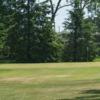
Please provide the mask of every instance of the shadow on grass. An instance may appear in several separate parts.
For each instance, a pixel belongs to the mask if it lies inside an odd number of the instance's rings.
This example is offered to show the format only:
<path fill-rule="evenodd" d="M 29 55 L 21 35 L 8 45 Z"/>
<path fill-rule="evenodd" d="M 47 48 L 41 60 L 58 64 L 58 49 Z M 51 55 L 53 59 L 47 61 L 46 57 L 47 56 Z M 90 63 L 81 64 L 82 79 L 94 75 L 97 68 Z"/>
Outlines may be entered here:
<path fill-rule="evenodd" d="M 100 90 L 86 90 L 88 91 L 83 91 L 81 94 L 84 96 L 76 97 L 73 99 L 57 99 L 60 100 L 100 100 Z M 86 95 L 87 95 L 87 96 L 86 97 Z"/>

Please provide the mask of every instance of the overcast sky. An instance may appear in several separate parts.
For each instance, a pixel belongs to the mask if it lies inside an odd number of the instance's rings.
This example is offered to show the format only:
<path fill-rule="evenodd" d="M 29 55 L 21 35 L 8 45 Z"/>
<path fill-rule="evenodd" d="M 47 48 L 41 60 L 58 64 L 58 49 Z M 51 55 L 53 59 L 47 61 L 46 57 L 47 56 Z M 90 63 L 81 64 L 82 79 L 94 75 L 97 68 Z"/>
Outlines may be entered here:
<path fill-rule="evenodd" d="M 66 7 L 61 9 L 58 11 L 55 21 L 56 23 L 56 31 L 58 31 L 58 32 L 63 30 L 63 24 L 61 24 L 65 21 L 63 20 L 68 17 L 66 9 Z M 62 0 L 61 5 L 65 5 L 66 4 L 66 0 Z M 58 0 L 53 0 L 54 3 L 57 4 Z M 72 8 L 68 7 L 67 6 L 67 10 Z M 59 29 L 60 27 L 60 31 Z"/>
<path fill-rule="evenodd" d="M 67 16 L 66 7 L 64 8 L 60 9 L 58 12 L 55 20 L 56 24 L 56 31 L 59 32 L 59 28 L 60 26 L 60 31 L 64 30 L 63 29 L 63 24 L 61 23 L 63 23 L 65 18 L 69 16 Z M 66 4 L 66 0 L 62 0 L 61 3 L 61 5 L 65 5 Z M 56 5 L 58 1 L 59 0 L 52 0 L 55 5 L 56 7 Z M 70 9 L 70 7 L 67 7 L 67 10 L 68 9 Z M 38 1 L 42 1 L 44 0 L 40 0 Z"/>

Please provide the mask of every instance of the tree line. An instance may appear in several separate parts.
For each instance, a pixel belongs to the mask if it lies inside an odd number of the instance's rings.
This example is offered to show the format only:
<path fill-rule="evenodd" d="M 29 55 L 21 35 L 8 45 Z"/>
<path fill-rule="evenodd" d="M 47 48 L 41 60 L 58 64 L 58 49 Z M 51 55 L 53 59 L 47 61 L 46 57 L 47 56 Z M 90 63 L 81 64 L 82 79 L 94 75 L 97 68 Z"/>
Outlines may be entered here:
<path fill-rule="evenodd" d="M 93 32 L 94 34 L 97 30 L 99 33 L 99 26 L 100 24 L 96 23 L 99 21 L 92 22 L 94 21 L 94 17 L 97 16 L 99 20 L 99 9 L 100 5 L 98 0 L 71 0 L 67 0 L 65 5 L 61 5 L 62 0 L 58 0 L 58 1 L 55 7 L 52 0 L 43 0 L 40 2 L 35 1 L 37 0 L 1 0 L 0 3 L 0 59 L 3 60 L 9 60 L 12 62 L 26 62 L 31 63 L 29 62 L 35 63 L 48 62 L 75 61 L 73 62 L 82 61 L 93 61 L 97 54 L 97 47 L 94 42 L 94 37 Z M 59 38 L 57 33 L 55 30 L 55 20 L 57 12 L 64 7 L 67 9 L 68 6 L 71 6 L 72 9 L 70 11 L 66 12 L 66 14 L 68 13 L 69 18 L 64 21 L 63 26 L 64 24 L 64 29 L 68 31 L 69 35 L 68 33 L 66 39 L 67 40 L 66 45 L 63 45 L 62 40 L 63 39 Z M 83 11 L 87 9 L 87 10 L 90 14 L 90 16 L 86 18 L 84 17 L 85 15 L 85 11 Z"/>

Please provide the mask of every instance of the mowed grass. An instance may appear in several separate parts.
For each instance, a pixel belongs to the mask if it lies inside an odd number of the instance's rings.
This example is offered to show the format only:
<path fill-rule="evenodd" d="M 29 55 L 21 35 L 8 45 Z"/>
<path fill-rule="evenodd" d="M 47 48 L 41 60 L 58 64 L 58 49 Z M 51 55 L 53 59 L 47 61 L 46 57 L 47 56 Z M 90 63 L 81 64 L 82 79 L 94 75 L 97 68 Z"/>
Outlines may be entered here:
<path fill-rule="evenodd" d="M 94 62 L 100 62 L 100 57 L 99 57 L 95 59 L 94 58 Z"/>
<path fill-rule="evenodd" d="M 90 62 L 88 63 L 59 63 L 41 64 L 0 64 L 0 100 L 100 100 L 100 62 Z"/>

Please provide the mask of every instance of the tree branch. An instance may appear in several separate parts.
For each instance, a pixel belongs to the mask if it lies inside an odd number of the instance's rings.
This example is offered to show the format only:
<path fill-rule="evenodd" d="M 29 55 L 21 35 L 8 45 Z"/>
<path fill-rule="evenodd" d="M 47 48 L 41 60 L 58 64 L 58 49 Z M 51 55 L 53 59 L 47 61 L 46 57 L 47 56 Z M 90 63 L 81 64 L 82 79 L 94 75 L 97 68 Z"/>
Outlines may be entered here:
<path fill-rule="evenodd" d="M 62 0 L 59 0 L 57 4 L 56 8 L 52 16 L 52 21 L 54 21 L 56 14 L 60 5 L 61 1 Z M 50 1 L 51 1 L 52 0 L 50 0 Z"/>
<path fill-rule="evenodd" d="M 86 1 L 88 2 L 85 2 L 82 8 L 84 11 L 84 8 L 87 7 L 85 6 L 91 2 Z"/>
<path fill-rule="evenodd" d="M 70 6 L 74 3 L 70 3 L 72 4 L 62 6 L 58 8 L 58 10 L 67 6 Z"/>
<path fill-rule="evenodd" d="M 54 8 L 53 5 L 52 0 L 50 0 L 51 8 L 52 16 L 54 12 Z"/>

